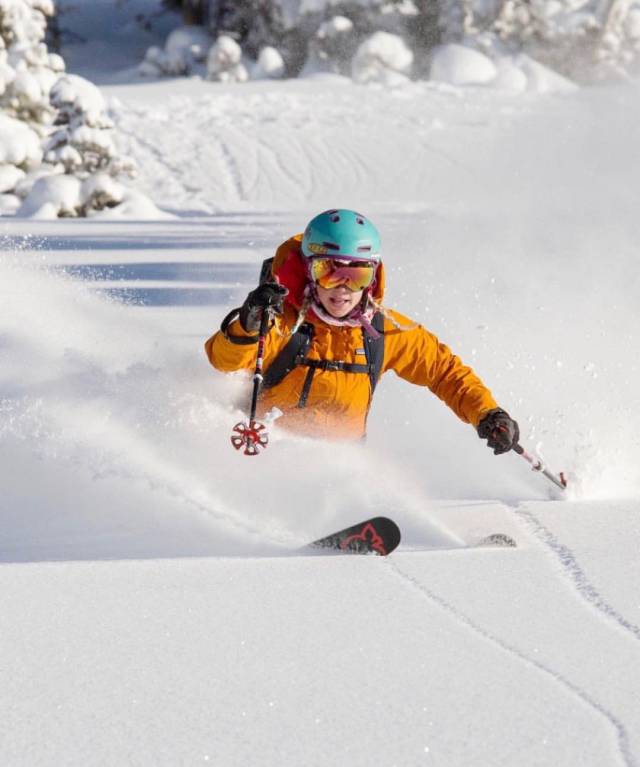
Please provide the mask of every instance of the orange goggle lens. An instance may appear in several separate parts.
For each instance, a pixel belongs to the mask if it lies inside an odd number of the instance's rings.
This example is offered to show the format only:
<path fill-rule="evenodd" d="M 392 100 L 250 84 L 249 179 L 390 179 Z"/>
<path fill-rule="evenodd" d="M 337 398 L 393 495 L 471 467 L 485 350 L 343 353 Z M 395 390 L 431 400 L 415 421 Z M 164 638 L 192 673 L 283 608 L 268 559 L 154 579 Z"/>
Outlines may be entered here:
<path fill-rule="evenodd" d="M 325 289 L 332 289 L 343 285 L 352 291 L 362 290 L 370 286 L 374 280 L 377 267 L 373 263 L 352 261 L 342 261 L 337 259 L 323 258 L 316 258 L 311 260 L 311 277 L 316 284 Z"/>

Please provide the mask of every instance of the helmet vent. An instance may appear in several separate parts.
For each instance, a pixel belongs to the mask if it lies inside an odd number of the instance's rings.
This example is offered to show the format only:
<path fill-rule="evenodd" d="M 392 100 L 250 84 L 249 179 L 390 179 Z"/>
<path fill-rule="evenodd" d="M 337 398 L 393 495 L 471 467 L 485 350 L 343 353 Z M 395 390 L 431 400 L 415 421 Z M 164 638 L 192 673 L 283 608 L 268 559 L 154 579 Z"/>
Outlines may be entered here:
<path fill-rule="evenodd" d="M 356 223 L 360 225 L 364 225 L 365 223 L 364 219 L 360 216 L 356 216 Z"/>
<path fill-rule="evenodd" d="M 372 249 L 370 245 L 365 245 L 367 246 L 359 246 L 357 249 L 358 252 L 371 252 Z"/>
<path fill-rule="evenodd" d="M 332 223 L 337 223 L 340 221 L 340 217 L 337 213 L 332 215 L 330 219 Z"/>
<path fill-rule="evenodd" d="M 330 242 L 325 241 L 321 244 L 329 249 L 336 251 L 340 251 L 340 247 L 338 244 Z"/>

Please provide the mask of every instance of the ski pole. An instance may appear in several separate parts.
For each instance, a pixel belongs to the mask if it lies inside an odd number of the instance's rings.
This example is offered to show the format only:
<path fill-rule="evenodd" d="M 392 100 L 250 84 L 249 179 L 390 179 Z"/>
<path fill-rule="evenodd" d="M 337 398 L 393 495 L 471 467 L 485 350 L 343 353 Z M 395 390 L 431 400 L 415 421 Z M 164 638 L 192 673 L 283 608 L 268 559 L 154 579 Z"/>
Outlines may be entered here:
<path fill-rule="evenodd" d="M 563 491 L 567 489 L 567 480 L 565 474 L 561 471 L 558 476 L 554 474 L 545 467 L 540 459 L 529 454 L 525 450 L 521 445 L 516 443 L 512 449 L 523 458 L 531 465 L 533 471 L 540 472 L 548 479 Z"/>
<path fill-rule="evenodd" d="M 259 392 L 263 379 L 263 362 L 265 342 L 271 316 L 270 308 L 266 307 L 262 313 L 259 333 L 256 365 L 253 377 L 253 386 L 249 422 L 239 422 L 234 426 L 231 441 L 234 447 L 239 450 L 244 446 L 244 455 L 257 455 L 260 448 L 265 448 L 268 444 L 268 435 L 265 429 L 265 425 L 255 420 Z"/>

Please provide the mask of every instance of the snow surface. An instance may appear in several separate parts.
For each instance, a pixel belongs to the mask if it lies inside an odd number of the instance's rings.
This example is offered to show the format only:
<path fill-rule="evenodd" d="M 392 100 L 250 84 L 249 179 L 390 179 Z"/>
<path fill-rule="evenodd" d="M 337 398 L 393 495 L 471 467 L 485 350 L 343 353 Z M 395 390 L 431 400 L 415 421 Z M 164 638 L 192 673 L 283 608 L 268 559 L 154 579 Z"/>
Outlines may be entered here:
<path fill-rule="evenodd" d="M 551 99 L 414 83 L 389 92 L 328 77 L 305 81 L 252 83 L 236 86 L 184 80 L 106 87 L 122 142 L 141 168 L 138 188 L 175 217 L 158 222 L 2 220 L 0 264 L 0 615 L 0 749 L 3 764 L 399 765 L 593 767 L 640 764 L 640 605 L 637 598 L 640 495 L 638 195 L 638 86 L 592 90 Z M 497 458 L 434 397 L 389 375 L 379 384 L 366 447 L 325 445 L 284 436 L 274 425 L 270 449 L 252 462 L 230 449 L 229 433 L 246 410 L 247 382 L 215 373 L 203 357 L 202 342 L 255 283 L 261 260 L 315 212 L 331 205 L 352 206 L 372 216 L 381 230 L 388 275 L 387 304 L 423 322 L 477 369 L 522 427 L 524 446 L 540 449 L 552 469 L 570 471 L 573 490 L 564 501 L 515 454 Z M 403 546 L 388 559 L 308 555 L 297 547 L 311 538 L 381 510 L 395 518 L 404 532 Z M 496 530 L 513 534 L 521 544 L 515 551 L 463 548 Z"/>

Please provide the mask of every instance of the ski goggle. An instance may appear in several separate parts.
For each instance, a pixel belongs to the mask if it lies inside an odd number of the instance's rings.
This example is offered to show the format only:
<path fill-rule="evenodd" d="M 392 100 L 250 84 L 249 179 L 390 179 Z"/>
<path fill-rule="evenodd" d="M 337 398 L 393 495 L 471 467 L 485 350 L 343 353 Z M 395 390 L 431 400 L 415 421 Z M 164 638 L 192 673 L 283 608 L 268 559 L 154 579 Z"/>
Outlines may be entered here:
<path fill-rule="evenodd" d="M 352 261 L 329 258 L 312 258 L 310 265 L 310 274 L 314 283 L 325 289 L 330 289 L 343 286 L 354 292 L 366 289 L 373 283 L 376 273 L 376 265 L 370 262 Z"/>

